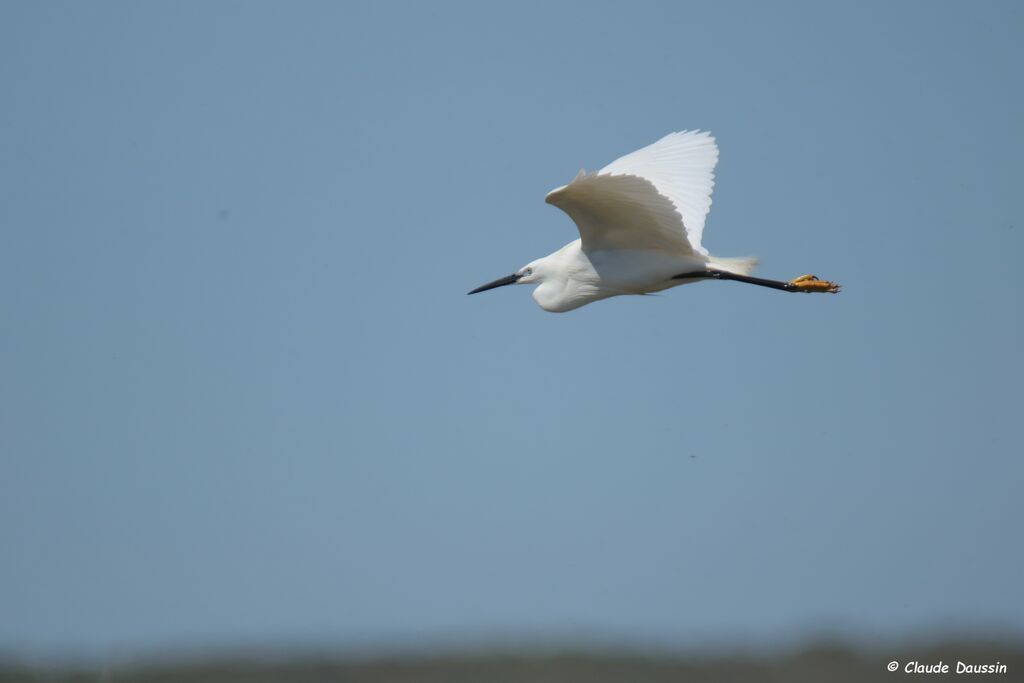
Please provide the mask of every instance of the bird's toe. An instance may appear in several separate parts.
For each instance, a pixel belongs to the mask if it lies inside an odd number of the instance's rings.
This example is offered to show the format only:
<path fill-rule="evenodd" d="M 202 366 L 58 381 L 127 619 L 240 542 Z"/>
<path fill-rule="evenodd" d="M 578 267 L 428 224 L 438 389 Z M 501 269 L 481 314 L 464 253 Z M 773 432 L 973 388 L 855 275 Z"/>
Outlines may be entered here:
<path fill-rule="evenodd" d="M 818 277 L 812 274 L 806 274 L 790 280 L 789 284 L 793 286 L 795 291 L 799 291 L 807 293 L 819 292 L 824 293 L 838 293 L 841 287 L 836 283 L 819 279 Z"/>

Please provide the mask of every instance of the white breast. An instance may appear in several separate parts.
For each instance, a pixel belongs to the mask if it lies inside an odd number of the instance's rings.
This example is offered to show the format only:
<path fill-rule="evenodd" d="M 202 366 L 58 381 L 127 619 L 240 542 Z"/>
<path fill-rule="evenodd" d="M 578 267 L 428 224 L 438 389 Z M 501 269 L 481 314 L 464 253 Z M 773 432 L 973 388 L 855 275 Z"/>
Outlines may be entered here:
<path fill-rule="evenodd" d="M 533 297 L 544 310 L 552 312 L 565 312 L 597 300 L 625 294 L 641 294 L 658 291 L 684 283 L 670 279 L 673 275 L 706 267 L 705 258 L 656 251 L 620 250 L 587 251 L 581 247 L 580 240 L 576 240 L 548 257 L 552 275 L 534 290 Z"/>

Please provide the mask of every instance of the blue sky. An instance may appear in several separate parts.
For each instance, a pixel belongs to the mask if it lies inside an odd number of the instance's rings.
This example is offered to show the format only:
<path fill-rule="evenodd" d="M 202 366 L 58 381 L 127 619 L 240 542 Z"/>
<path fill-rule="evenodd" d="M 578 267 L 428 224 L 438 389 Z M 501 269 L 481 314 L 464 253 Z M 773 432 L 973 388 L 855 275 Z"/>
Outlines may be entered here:
<path fill-rule="evenodd" d="M 0 8 L 0 316 L 0 650 L 33 656 L 94 655 L 194 647 L 415 645 L 590 638 L 641 646 L 797 640 L 826 632 L 899 638 L 937 631 L 1024 634 L 1021 464 L 1022 232 L 1024 11 L 1019 3 L 424 3 L 5 3 Z M 694 285 L 656 297 L 611 299 L 562 316 L 541 312 L 521 286 L 467 298 L 464 292 L 556 249 L 576 236 L 570 219 L 541 201 L 548 190 L 676 129 L 711 129 L 722 151 L 704 243 L 716 255 L 759 255 L 761 276 L 785 278 L 812 271 L 845 285 L 839 297 L 794 296 L 728 282 Z"/>

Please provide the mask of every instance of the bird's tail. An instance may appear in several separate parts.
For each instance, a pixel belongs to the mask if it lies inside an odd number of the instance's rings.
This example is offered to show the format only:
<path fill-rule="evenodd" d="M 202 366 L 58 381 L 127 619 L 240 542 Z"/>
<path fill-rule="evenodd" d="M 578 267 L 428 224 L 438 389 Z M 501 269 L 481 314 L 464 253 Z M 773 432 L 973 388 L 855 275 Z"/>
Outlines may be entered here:
<path fill-rule="evenodd" d="M 714 268 L 735 274 L 748 275 L 754 270 L 758 262 L 757 257 L 735 257 L 729 258 L 711 257 L 709 265 Z"/>

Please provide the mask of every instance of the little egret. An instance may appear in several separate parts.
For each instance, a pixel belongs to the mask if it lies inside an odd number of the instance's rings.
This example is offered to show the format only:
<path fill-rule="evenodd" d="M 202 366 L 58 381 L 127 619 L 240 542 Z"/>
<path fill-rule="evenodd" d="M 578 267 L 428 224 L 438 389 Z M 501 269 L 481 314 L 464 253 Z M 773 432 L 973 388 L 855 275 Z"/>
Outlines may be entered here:
<path fill-rule="evenodd" d="M 580 172 L 573 181 L 548 193 L 545 201 L 565 211 L 576 224 L 581 237 L 549 255 L 531 262 L 514 273 L 469 291 L 469 295 L 510 284 L 539 284 L 532 295 L 541 308 L 552 313 L 569 311 L 594 301 L 625 294 L 642 295 L 702 280 L 732 280 L 792 292 L 839 292 L 839 285 L 807 274 L 787 282 L 750 277 L 756 258 L 713 258 L 700 242 L 710 204 L 719 149 L 709 132 L 687 131 L 670 134 L 650 145 L 619 158 L 596 173 Z"/>

